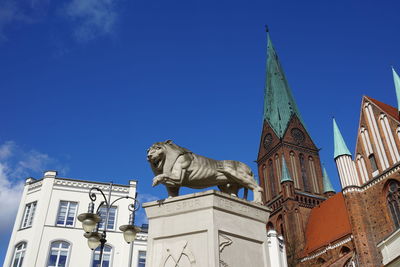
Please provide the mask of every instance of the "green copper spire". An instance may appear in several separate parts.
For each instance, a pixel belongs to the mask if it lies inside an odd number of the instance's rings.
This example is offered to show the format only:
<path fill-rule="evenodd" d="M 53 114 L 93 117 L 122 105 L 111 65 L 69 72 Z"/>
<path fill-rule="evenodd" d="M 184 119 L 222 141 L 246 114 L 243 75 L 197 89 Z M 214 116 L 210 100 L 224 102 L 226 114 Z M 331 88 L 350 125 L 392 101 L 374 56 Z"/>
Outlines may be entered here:
<path fill-rule="evenodd" d="M 396 92 L 398 107 L 399 113 L 400 111 L 400 78 L 392 66 L 392 70 L 393 76 Z"/>
<path fill-rule="evenodd" d="M 324 193 L 331 192 L 335 192 L 335 190 L 334 190 L 332 185 L 330 181 L 330 179 L 324 166 L 323 168 L 323 191 Z"/>
<path fill-rule="evenodd" d="M 282 154 L 282 168 L 281 183 L 287 181 L 293 181 L 289 173 L 289 170 L 288 170 L 284 156 Z"/>
<path fill-rule="evenodd" d="M 268 44 L 267 47 L 267 68 L 265 89 L 264 110 L 264 120 L 267 120 L 279 138 L 283 136 L 289 121 L 294 112 L 304 125 L 290 88 L 272 43 L 269 33 L 267 33 Z"/>
<path fill-rule="evenodd" d="M 342 136 L 340 131 L 334 118 L 333 117 L 333 122 L 334 140 L 334 156 L 335 160 L 338 156 L 345 155 L 350 155 L 351 157 L 351 154 L 348 149 Z"/>

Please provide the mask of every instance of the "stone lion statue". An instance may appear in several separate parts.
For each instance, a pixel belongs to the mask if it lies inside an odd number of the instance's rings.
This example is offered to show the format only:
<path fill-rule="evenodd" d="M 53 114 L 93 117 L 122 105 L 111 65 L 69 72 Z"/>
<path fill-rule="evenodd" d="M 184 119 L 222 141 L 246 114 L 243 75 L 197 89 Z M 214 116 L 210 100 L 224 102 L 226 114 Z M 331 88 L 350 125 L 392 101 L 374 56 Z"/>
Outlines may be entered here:
<path fill-rule="evenodd" d="M 250 168 L 245 164 L 241 162 L 230 160 L 215 160 L 202 156 L 193 153 L 187 149 L 174 144 L 170 139 L 164 142 L 157 142 L 150 147 L 147 152 L 147 158 L 155 175 L 153 179 L 153 187 L 159 184 L 164 184 L 167 189 L 169 197 L 178 196 L 180 187 L 184 186 L 198 189 L 216 186 L 223 192 L 231 195 L 236 196 L 240 188 L 244 188 L 245 192 L 245 198 L 247 198 L 247 189 L 253 190 L 254 202 L 262 204 L 262 193 L 263 189 L 258 185 Z"/>

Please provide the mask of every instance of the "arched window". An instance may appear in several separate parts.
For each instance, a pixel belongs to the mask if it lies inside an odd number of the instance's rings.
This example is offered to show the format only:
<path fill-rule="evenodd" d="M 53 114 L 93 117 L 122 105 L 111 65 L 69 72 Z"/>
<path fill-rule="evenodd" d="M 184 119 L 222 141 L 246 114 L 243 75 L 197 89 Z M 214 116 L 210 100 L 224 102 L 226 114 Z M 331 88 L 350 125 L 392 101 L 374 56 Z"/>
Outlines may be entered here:
<path fill-rule="evenodd" d="M 92 267 L 96 267 L 100 266 L 104 267 L 108 267 L 112 266 L 112 247 L 108 245 L 105 245 L 103 250 L 102 263 L 101 265 L 100 262 L 100 247 L 97 247 L 95 251 L 94 251 Z"/>
<path fill-rule="evenodd" d="M 68 242 L 62 241 L 56 241 L 51 243 L 50 251 L 49 256 L 47 267 L 64 267 L 68 266 L 68 260 L 70 249 L 70 245 Z"/>
<path fill-rule="evenodd" d="M 387 157 L 386 152 L 384 148 L 381 136 L 374 115 L 372 107 L 370 103 L 367 103 L 364 105 L 366 117 L 370 128 L 374 145 L 377 152 L 377 156 L 380 162 L 380 165 L 384 171 L 386 169 L 389 167 L 389 163 Z"/>
<path fill-rule="evenodd" d="M 313 187 L 313 191 L 316 193 L 320 193 L 319 190 L 317 179 L 317 177 L 315 167 L 314 161 L 312 157 L 310 155 L 309 160 L 309 167 L 311 175 L 312 183 Z"/>
<path fill-rule="evenodd" d="M 361 154 L 358 154 L 357 157 L 357 164 L 360 174 L 361 174 L 362 184 L 366 183 L 368 180 L 368 173 L 366 167 L 365 161 Z"/>
<path fill-rule="evenodd" d="M 267 225 L 267 231 L 274 230 L 274 226 L 272 222 L 268 222 Z"/>
<path fill-rule="evenodd" d="M 365 152 L 368 157 L 371 153 L 373 153 L 372 147 L 368 131 L 363 125 L 360 129 L 360 133 L 362 140 Z"/>
<path fill-rule="evenodd" d="M 273 165 L 273 161 L 270 159 L 268 163 L 269 171 L 269 176 L 271 191 L 271 198 L 275 197 L 276 193 L 276 189 L 274 173 Z"/>
<path fill-rule="evenodd" d="M 281 235 L 285 237 L 284 225 L 282 215 L 279 215 L 276 223 L 277 229 Z"/>
<path fill-rule="evenodd" d="M 298 177 L 298 173 L 297 168 L 295 154 L 292 150 L 290 153 L 290 160 L 292 172 L 292 176 L 294 180 L 294 184 L 295 188 L 300 188 Z"/>
<path fill-rule="evenodd" d="M 344 255 L 349 253 L 350 251 L 350 249 L 346 246 L 342 246 L 340 250 L 340 256 L 344 256 Z"/>
<path fill-rule="evenodd" d="M 399 126 L 396 131 L 399 141 L 400 141 L 400 126 Z"/>
<path fill-rule="evenodd" d="M 27 245 L 26 242 L 21 242 L 15 246 L 14 254 L 13 257 L 11 266 L 14 267 L 21 267 L 23 263 L 23 260 L 24 258 Z"/>
<path fill-rule="evenodd" d="M 277 172 L 278 190 L 279 193 L 281 190 L 281 186 L 280 182 L 281 176 L 281 166 L 280 159 L 278 154 L 276 154 L 275 157 L 275 164 Z"/>
<path fill-rule="evenodd" d="M 389 149 L 390 154 L 391 158 L 394 163 L 399 162 L 400 158 L 399 152 L 396 146 L 391 127 L 390 127 L 388 119 L 386 115 L 385 114 L 381 114 L 379 118 L 381 126 L 381 128 L 383 131 L 387 146 Z"/>
<path fill-rule="evenodd" d="M 353 254 L 353 256 L 351 258 L 347 260 L 343 266 L 344 267 L 359 267 L 358 259 L 356 254 Z"/>
<path fill-rule="evenodd" d="M 268 180 L 267 175 L 267 169 L 266 165 L 263 165 L 262 167 L 262 171 L 264 183 L 264 189 L 265 193 L 266 201 L 269 201 L 271 198 L 269 187 L 267 181 Z"/>
<path fill-rule="evenodd" d="M 372 175 L 373 177 L 377 175 L 378 173 L 379 175 L 379 172 L 376 161 L 374 154 L 370 154 L 368 158 L 369 158 L 370 163 L 372 171 Z"/>
<path fill-rule="evenodd" d="M 389 208 L 394 224 L 396 228 L 400 228 L 400 183 L 396 181 L 391 181 L 388 186 L 388 190 L 387 199 Z"/>
<path fill-rule="evenodd" d="M 306 192 L 310 192 L 310 189 L 308 183 L 307 173 L 306 169 L 304 156 L 303 154 L 299 154 L 299 158 L 301 170 L 302 181 L 303 183 L 304 189 Z"/>

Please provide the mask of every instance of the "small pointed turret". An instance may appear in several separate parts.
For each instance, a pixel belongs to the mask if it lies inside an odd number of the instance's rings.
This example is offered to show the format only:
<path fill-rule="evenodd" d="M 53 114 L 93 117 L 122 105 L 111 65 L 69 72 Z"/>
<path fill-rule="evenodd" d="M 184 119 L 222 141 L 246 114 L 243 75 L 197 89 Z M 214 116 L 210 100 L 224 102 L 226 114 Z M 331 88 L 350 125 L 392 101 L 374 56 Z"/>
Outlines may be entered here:
<path fill-rule="evenodd" d="M 400 114 L 400 78 L 396 72 L 392 66 L 392 68 L 393 78 L 395 86 L 396 94 L 397 98 L 398 110 Z"/>
<path fill-rule="evenodd" d="M 281 178 L 280 182 L 282 187 L 283 197 L 285 199 L 289 198 L 294 199 L 295 194 L 294 183 L 290 175 L 289 169 L 288 169 L 283 153 L 282 156 L 282 165 Z"/>
<path fill-rule="evenodd" d="M 294 182 L 293 181 L 291 177 L 288 169 L 286 163 L 284 156 L 282 154 L 282 168 L 281 183 L 286 181 L 290 181 Z"/>
<path fill-rule="evenodd" d="M 284 73 L 268 32 L 267 33 L 268 44 L 267 47 L 267 74 L 265 87 L 264 110 L 264 120 L 267 120 L 279 138 L 283 137 L 284 134 L 290 119 L 293 113 L 297 115 L 297 116 L 304 125 L 301 116 Z"/>
<path fill-rule="evenodd" d="M 343 189 L 349 186 L 359 186 L 360 184 L 354 162 L 353 163 L 351 154 L 346 145 L 338 127 L 334 118 L 333 119 L 334 143 L 334 157 L 338 170 L 341 183 Z"/>
<path fill-rule="evenodd" d="M 333 122 L 334 140 L 334 157 L 335 159 L 340 156 L 343 155 L 347 155 L 351 156 L 351 154 L 347 147 L 345 142 L 340 131 L 334 118 L 333 117 Z"/>
<path fill-rule="evenodd" d="M 326 196 L 329 197 L 335 194 L 335 190 L 334 190 L 329 177 L 325 168 L 324 166 L 323 168 L 323 191 Z"/>

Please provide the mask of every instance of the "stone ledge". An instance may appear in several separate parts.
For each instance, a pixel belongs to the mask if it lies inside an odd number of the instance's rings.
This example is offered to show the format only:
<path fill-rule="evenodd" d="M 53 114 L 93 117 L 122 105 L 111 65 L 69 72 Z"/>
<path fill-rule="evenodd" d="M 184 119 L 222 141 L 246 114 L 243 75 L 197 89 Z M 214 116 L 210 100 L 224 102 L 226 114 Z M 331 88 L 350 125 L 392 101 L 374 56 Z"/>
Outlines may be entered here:
<path fill-rule="evenodd" d="M 212 208 L 234 214 L 240 215 L 265 223 L 271 210 L 270 208 L 242 199 L 214 190 L 208 190 L 208 191 L 178 196 L 177 197 L 144 203 L 142 205 L 146 210 L 148 218 L 153 218 L 171 216 L 197 210 L 200 210 Z"/>

